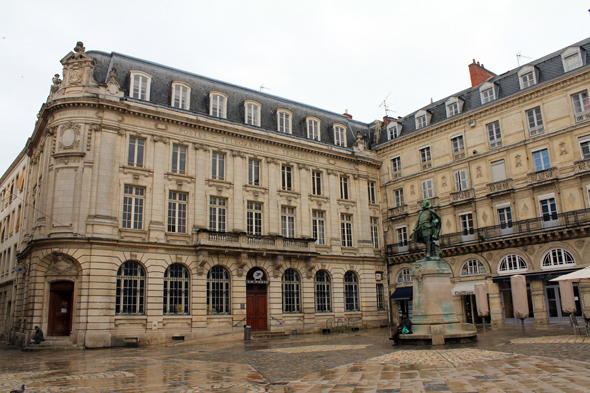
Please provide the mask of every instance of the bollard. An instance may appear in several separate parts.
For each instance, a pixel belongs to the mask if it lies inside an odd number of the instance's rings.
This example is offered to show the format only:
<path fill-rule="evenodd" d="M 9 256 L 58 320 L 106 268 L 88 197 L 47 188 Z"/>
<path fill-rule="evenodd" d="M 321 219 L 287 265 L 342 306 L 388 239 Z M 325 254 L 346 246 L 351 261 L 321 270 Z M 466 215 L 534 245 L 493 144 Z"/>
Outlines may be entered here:
<path fill-rule="evenodd" d="M 251 340 L 251 326 L 249 325 L 245 325 L 244 328 L 244 340 Z"/>

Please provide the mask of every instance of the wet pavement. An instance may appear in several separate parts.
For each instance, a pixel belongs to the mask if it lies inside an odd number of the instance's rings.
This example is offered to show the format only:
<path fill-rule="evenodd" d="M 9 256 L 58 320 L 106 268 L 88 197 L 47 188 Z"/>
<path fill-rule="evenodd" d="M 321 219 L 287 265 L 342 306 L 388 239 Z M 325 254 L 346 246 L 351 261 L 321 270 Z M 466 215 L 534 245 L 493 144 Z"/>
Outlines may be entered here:
<path fill-rule="evenodd" d="M 553 326 L 549 329 L 536 329 L 528 326 L 524 337 L 519 327 L 509 326 L 484 333 L 480 331 L 479 342 L 465 345 L 425 346 L 391 346 L 388 329 L 376 329 L 326 335 L 301 335 L 280 339 L 219 343 L 209 345 L 185 343 L 159 347 L 117 348 L 94 350 L 59 350 L 25 351 L 6 345 L 0 345 L 0 392 L 8 392 L 25 384 L 27 392 L 262 392 L 374 392 L 378 393 L 409 392 L 590 392 L 590 338 L 574 337 L 572 328 Z"/>

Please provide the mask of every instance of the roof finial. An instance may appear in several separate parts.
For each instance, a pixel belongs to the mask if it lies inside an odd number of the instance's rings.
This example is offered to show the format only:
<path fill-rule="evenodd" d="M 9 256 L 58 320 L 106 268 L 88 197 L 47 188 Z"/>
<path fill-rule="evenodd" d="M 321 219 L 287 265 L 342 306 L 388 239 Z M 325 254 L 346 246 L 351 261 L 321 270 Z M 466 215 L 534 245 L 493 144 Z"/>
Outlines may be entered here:
<path fill-rule="evenodd" d="M 85 52 L 85 48 L 82 41 L 78 41 L 74 49 L 75 52 L 79 53 L 83 53 Z"/>

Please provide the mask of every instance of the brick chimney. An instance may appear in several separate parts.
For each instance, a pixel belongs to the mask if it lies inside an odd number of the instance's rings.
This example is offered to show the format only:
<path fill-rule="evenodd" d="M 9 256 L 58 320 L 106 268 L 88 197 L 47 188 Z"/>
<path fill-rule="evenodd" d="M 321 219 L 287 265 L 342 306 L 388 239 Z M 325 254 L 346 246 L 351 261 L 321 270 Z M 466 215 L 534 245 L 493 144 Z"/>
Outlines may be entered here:
<path fill-rule="evenodd" d="M 395 120 L 396 120 L 395 118 L 387 116 L 384 116 L 383 119 L 383 123 L 386 125 Z"/>
<path fill-rule="evenodd" d="M 349 114 L 347 109 L 345 109 L 345 113 L 343 115 L 347 117 L 348 119 L 352 120 L 353 116 L 350 114 Z"/>
<path fill-rule="evenodd" d="M 497 75 L 484 68 L 484 65 L 477 62 L 477 64 L 474 58 L 473 61 L 469 66 L 468 65 L 469 69 L 472 87 L 475 87 L 479 85 L 484 82 L 491 77 L 495 76 Z"/>

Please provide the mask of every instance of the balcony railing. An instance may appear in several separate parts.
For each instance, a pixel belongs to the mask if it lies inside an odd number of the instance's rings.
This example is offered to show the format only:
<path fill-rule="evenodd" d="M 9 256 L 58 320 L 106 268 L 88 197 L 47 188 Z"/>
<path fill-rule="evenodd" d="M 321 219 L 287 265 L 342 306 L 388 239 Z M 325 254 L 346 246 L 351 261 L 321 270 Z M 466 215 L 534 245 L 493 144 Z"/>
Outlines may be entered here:
<path fill-rule="evenodd" d="M 557 177 L 557 168 L 550 168 L 548 169 L 527 174 L 528 181 L 530 184 L 534 183 L 543 182 L 549 180 L 556 179 Z"/>
<path fill-rule="evenodd" d="M 284 238 L 283 243 L 285 247 L 296 248 L 307 248 L 308 246 L 308 241 L 306 240 L 289 239 L 285 239 Z"/>
<path fill-rule="evenodd" d="M 428 161 L 423 161 L 421 164 L 422 171 L 423 170 L 430 169 L 432 167 L 432 163 L 429 159 Z"/>
<path fill-rule="evenodd" d="M 239 241 L 239 235 L 227 233 L 209 233 L 208 237 L 210 242 L 217 243 L 238 243 Z"/>
<path fill-rule="evenodd" d="M 575 172 L 578 173 L 585 172 L 590 170 L 590 159 L 586 159 L 579 161 L 575 161 L 574 164 L 575 168 Z"/>
<path fill-rule="evenodd" d="M 588 111 L 580 112 L 575 114 L 575 118 L 576 122 L 578 122 L 590 119 L 590 110 L 586 110 Z"/>
<path fill-rule="evenodd" d="M 197 243 L 201 246 L 206 246 L 210 245 L 215 246 L 238 247 L 248 249 L 266 251 L 277 251 L 295 249 L 299 252 L 315 252 L 315 239 L 305 239 L 285 238 L 278 236 L 260 236 L 244 234 L 217 232 L 210 232 L 206 230 L 202 230 L 197 233 Z"/>
<path fill-rule="evenodd" d="M 573 228 L 585 225 L 590 225 L 590 209 L 584 209 L 575 211 L 557 214 L 547 214 L 537 218 L 525 220 L 509 222 L 499 225 L 484 227 L 475 229 L 471 229 L 467 232 L 463 231 L 440 236 L 439 245 L 443 250 L 469 244 L 478 243 L 483 243 L 500 240 L 504 238 L 512 238 L 526 235 L 530 235 L 536 232 L 568 228 Z M 387 245 L 387 257 L 393 257 L 400 254 L 407 254 L 418 253 L 424 251 L 425 245 L 411 241 Z"/>
<path fill-rule="evenodd" d="M 486 186 L 488 190 L 488 194 L 491 194 L 504 192 L 509 191 L 513 189 L 513 180 L 511 179 L 506 179 L 504 180 L 486 184 Z"/>
<path fill-rule="evenodd" d="M 450 194 L 450 202 L 451 204 L 456 203 L 458 203 L 470 200 L 475 198 L 475 190 L 472 188 L 469 189 L 456 192 Z"/>
<path fill-rule="evenodd" d="M 454 152 L 454 160 L 459 160 L 465 158 L 465 150 L 462 150 Z"/>
<path fill-rule="evenodd" d="M 263 245 L 274 246 L 275 244 L 275 240 L 274 238 L 264 237 L 253 236 L 249 236 L 247 237 L 248 241 L 248 244 L 257 245 Z"/>
<path fill-rule="evenodd" d="M 529 129 L 529 133 L 531 137 L 544 133 L 544 126 L 538 126 Z"/>
<path fill-rule="evenodd" d="M 404 215 L 408 213 L 407 205 L 403 204 L 405 205 L 396 206 L 398 207 L 388 209 L 388 219 L 396 218 L 396 217 Z"/>

